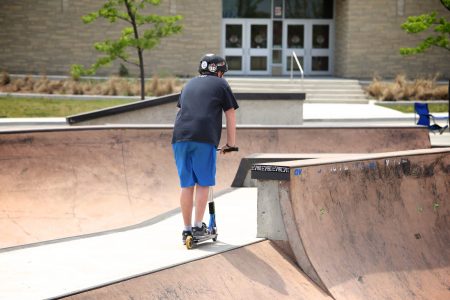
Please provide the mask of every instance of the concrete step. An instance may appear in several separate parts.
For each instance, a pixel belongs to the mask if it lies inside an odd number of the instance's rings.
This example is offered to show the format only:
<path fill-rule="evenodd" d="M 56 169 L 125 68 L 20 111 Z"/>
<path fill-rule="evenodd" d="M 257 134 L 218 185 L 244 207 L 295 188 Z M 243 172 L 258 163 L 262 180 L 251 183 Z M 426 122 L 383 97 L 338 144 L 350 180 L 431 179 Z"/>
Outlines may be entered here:
<path fill-rule="evenodd" d="M 348 98 L 355 99 L 367 99 L 365 95 L 357 94 L 343 94 L 345 95 L 338 94 L 332 95 L 334 94 L 328 94 L 310 93 L 308 94 L 307 92 L 306 97 L 308 99 L 317 99 L 321 98 L 336 99 Z"/>
<path fill-rule="evenodd" d="M 315 90 L 352 90 L 365 91 L 362 87 L 358 85 L 351 86 L 347 85 L 301 85 L 281 84 L 277 85 L 265 84 L 251 84 L 253 85 L 247 84 L 230 84 L 231 89 L 240 89 L 259 88 L 282 89 L 290 89 Z"/>
<path fill-rule="evenodd" d="M 306 102 L 311 103 L 368 103 L 369 100 L 364 92 L 363 87 L 358 80 L 350 79 L 320 78 L 295 79 L 285 78 L 250 78 L 228 77 L 226 78 L 234 92 L 258 92 L 262 93 L 267 92 L 276 92 L 285 93 L 302 92 L 306 93 Z"/>
<path fill-rule="evenodd" d="M 341 94 L 365 94 L 359 89 L 360 90 L 354 89 L 344 89 L 340 90 L 334 89 L 336 90 L 318 89 L 301 89 L 301 91 L 308 93 L 320 94 L 324 94 L 324 95 L 328 94 L 332 95 Z"/>
<path fill-rule="evenodd" d="M 328 103 L 337 104 L 368 104 L 370 100 L 366 99 L 349 99 L 351 98 L 333 99 L 325 98 L 309 99 L 307 98 L 304 102 L 304 103 L 315 104 L 324 104 Z"/>
<path fill-rule="evenodd" d="M 233 77 L 225 76 L 224 78 L 229 82 L 285 82 L 293 82 L 316 83 L 329 83 L 333 82 L 340 83 L 359 83 L 360 81 L 356 79 L 322 78 L 304 78 L 303 80 L 299 78 L 289 79 L 291 78 L 278 78 L 274 77 L 266 78 L 257 78 L 237 77 Z"/>
<path fill-rule="evenodd" d="M 333 92 L 340 91 L 354 91 L 365 92 L 360 86 L 353 86 L 355 87 L 349 86 L 311 86 L 289 85 L 277 85 L 279 86 L 273 85 L 233 85 L 229 84 L 233 91 L 239 89 L 244 89 L 248 90 L 253 89 L 255 90 L 260 89 L 267 89 L 276 90 L 293 89 L 307 91 L 322 91 L 320 90 Z"/>
<path fill-rule="evenodd" d="M 356 82 L 356 83 L 350 82 L 352 83 L 347 83 L 331 82 L 327 83 L 299 82 L 227 82 L 232 86 L 293 86 L 316 87 L 357 87 L 361 88 L 361 86 L 363 86 Z"/>

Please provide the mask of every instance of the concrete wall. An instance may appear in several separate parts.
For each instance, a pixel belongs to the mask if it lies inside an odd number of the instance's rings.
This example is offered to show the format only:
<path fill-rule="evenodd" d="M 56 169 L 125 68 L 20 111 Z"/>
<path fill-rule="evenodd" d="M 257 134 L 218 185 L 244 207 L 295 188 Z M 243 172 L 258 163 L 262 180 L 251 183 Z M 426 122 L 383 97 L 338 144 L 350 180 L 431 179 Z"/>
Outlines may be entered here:
<path fill-rule="evenodd" d="M 105 1 L 99 0 L 26 0 L 19 1 L 9 0 L 0 0 L 0 71 L 5 70 L 11 73 L 39 73 L 68 75 L 71 64 L 82 64 L 88 67 L 95 62 L 98 53 L 93 47 L 94 43 L 108 39 L 114 39 L 120 36 L 120 31 L 126 23 L 118 21 L 112 24 L 100 19 L 91 24 L 86 25 L 82 22 L 81 17 L 91 12 L 98 10 Z M 184 28 L 183 33 L 163 39 L 158 47 L 145 53 L 146 75 L 157 74 L 194 75 L 196 71 L 198 62 L 204 53 L 218 52 L 220 50 L 221 0 L 163 0 L 159 7 L 150 6 L 149 12 L 166 15 L 182 14 L 184 18 L 182 22 Z M 101 68 L 97 74 L 102 75 L 118 73 L 120 63 L 116 63 L 110 68 Z M 138 70 L 130 65 L 129 70 L 132 74 L 137 74 Z"/>
<path fill-rule="evenodd" d="M 240 107 L 236 112 L 236 120 L 239 125 L 303 125 L 303 100 L 285 100 L 239 100 Z M 93 119 L 73 124 L 75 125 L 93 125 L 116 124 L 173 124 L 178 110 L 175 103 L 169 103 L 141 109 Z M 223 123 L 225 123 L 225 116 L 223 116 Z"/>
<path fill-rule="evenodd" d="M 411 78 L 418 75 L 439 73 L 444 77 L 450 77 L 450 56 L 447 50 L 435 48 L 420 55 L 402 57 L 399 53 L 400 47 L 414 47 L 428 34 L 414 35 L 408 35 L 400 27 L 406 20 L 408 16 L 425 14 L 434 11 L 450 20 L 450 13 L 443 6 L 439 0 L 426 0 L 422 1 L 412 0 L 383 0 L 371 1 L 349 0 L 336 0 L 336 28 L 335 75 L 343 77 L 371 78 L 375 73 L 385 77 L 393 77 L 397 74 L 403 72 Z"/>

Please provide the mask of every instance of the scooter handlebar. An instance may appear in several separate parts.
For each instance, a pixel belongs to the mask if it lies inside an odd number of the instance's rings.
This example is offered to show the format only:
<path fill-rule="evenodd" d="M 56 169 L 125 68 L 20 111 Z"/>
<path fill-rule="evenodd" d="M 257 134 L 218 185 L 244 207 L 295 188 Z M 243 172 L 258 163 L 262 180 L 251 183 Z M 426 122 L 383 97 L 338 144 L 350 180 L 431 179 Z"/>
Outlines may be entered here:
<path fill-rule="evenodd" d="M 239 151 L 239 148 L 237 147 L 226 147 L 228 148 L 218 148 L 217 151 L 222 151 L 222 149 L 223 149 L 224 154 L 225 153 L 230 152 L 235 152 Z"/>

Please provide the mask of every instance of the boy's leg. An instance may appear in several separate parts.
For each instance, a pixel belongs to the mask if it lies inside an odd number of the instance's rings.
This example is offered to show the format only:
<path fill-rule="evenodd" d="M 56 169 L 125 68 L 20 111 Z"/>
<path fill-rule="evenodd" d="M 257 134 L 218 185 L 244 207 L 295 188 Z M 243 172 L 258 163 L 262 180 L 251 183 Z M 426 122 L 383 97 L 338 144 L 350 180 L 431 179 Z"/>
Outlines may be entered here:
<path fill-rule="evenodd" d="M 196 179 L 196 197 L 195 220 L 195 226 L 199 227 L 203 219 L 204 214 L 208 200 L 209 192 L 209 187 L 215 185 L 216 165 L 216 147 L 211 144 L 201 143 L 197 143 L 195 151 L 193 157 L 193 169 Z"/>
<path fill-rule="evenodd" d="M 209 190 L 209 186 L 203 186 L 197 185 L 196 188 L 196 194 L 195 215 L 195 226 L 197 226 L 202 222 L 205 210 L 206 210 L 206 205 L 208 201 Z"/>
<path fill-rule="evenodd" d="M 181 186 L 180 205 L 183 217 L 183 221 L 185 226 L 185 229 L 189 229 L 192 225 L 193 197 L 194 190 L 195 184 L 195 179 L 193 176 L 193 172 L 191 159 L 189 154 L 191 146 L 189 142 L 181 142 L 173 144 L 173 151 Z"/>
<path fill-rule="evenodd" d="M 181 193 L 180 200 L 180 204 L 182 212 L 183 219 L 185 227 L 189 227 L 192 226 L 192 219 L 193 203 L 193 199 L 194 187 L 183 187 Z"/>

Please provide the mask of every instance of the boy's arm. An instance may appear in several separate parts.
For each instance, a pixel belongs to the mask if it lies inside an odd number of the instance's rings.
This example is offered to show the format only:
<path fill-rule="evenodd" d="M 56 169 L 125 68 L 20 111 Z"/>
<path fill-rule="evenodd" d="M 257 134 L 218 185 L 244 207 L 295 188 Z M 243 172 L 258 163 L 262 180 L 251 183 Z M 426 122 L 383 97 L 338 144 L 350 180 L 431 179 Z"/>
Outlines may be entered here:
<path fill-rule="evenodd" d="M 227 139 L 227 145 L 221 148 L 223 149 L 229 147 L 235 147 L 236 145 L 236 121 L 235 110 L 236 109 L 232 108 L 225 112 L 226 119 Z"/>

